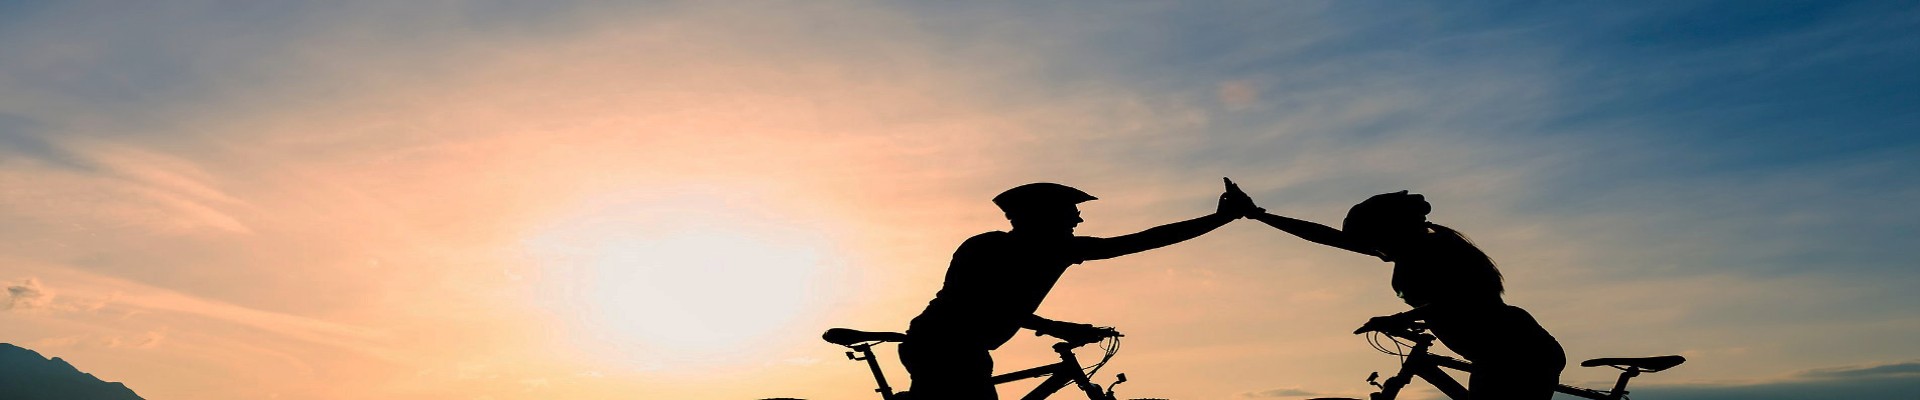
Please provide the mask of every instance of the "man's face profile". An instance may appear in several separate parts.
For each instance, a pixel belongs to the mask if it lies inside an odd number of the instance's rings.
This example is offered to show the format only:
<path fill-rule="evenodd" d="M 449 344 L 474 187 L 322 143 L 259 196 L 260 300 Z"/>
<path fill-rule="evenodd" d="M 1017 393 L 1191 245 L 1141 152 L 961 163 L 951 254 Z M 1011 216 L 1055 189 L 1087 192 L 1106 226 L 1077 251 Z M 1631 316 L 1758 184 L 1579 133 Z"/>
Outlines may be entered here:
<path fill-rule="evenodd" d="M 1033 206 L 1006 213 L 1015 230 L 1034 233 L 1049 234 L 1072 235 L 1075 227 L 1084 220 L 1080 217 L 1080 213 L 1076 205 L 1070 204 L 1046 206 Z"/>

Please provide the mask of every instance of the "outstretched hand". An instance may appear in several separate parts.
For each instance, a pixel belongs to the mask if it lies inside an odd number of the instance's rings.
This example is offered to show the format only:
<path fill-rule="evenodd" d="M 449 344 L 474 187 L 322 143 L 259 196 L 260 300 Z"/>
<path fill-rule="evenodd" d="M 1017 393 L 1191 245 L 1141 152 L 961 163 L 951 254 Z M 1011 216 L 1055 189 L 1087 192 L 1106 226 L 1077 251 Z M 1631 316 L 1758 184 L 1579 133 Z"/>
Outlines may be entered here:
<path fill-rule="evenodd" d="M 1355 334 L 1360 334 L 1371 331 L 1385 331 L 1406 328 L 1414 322 L 1398 314 L 1395 315 L 1374 317 L 1353 332 Z"/>
<path fill-rule="evenodd" d="M 1250 197 L 1228 178 L 1223 178 L 1225 189 L 1219 199 L 1217 213 L 1238 218 L 1243 218 L 1266 211 L 1257 206 Z"/>
<path fill-rule="evenodd" d="M 1043 329 L 1036 330 L 1036 335 L 1042 334 L 1073 342 L 1092 343 L 1116 335 L 1112 329 L 1098 327 L 1088 324 L 1072 323 L 1056 321 Z"/>

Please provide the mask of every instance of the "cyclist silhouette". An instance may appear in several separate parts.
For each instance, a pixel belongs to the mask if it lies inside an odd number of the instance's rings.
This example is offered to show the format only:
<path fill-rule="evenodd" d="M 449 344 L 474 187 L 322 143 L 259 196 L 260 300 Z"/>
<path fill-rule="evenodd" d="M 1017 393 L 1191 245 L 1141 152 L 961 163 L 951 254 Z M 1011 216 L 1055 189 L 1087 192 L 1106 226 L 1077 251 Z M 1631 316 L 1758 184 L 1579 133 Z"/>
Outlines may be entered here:
<path fill-rule="evenodd" d="M 1214 214 L 1110 238 L 1074 236 L 1074 227 L 1083 222 L 1076 204 L 1097 198 L 1077 189 L 1054 183 L 1034 183 L 1011 188 L 992 199 L 1011 222 L 1012 230 L 982 233 L 965 241 L 954 254 L 942 288 L 909 326 L 906 340 L 899 347 L 902 362 L 912 378 L 911 392 L 916 400 L 954 399 L 989 400 L 998 398 L 993 384 L 989 383 L 993 363 L 989 352 L 1008 341 L 1021 327 L 1060 338 L 1094 338 L 1109 334 L 1090 325 L 1049 320 L 1033 313 L 1067 268 L 1085 261 L 1106 259 L 1153 249 L 1195 238 L 1254 211 L 1253 203 L 1229 180 Z"/>
<path fill-rule="evenodd" d="M 1502 277 L 1492 260 L 1462 234 L 1447 227 L 1425 220 L 1432 207 L 1421 195 L 1401 191 L 1374 196 L 1352 207 L 1340 230 L 1315 223 L 1266 213 L 1263 209 L 1249 217 L 1309 241 L 1372 256 L 1394 263 L 1391 287 L 1414 310 L 1392 315 L 1373 318 L 1354 333 L 1406 325 L 1414 321 L 1427 321 L 1431 332 L 1451 349 L 1474 364 L 1468 390 L 1472 399 L 1550 399 L 1565 364 L 1565 354 L 1559 343 L 1527 311 L 1504 303 Z"/>

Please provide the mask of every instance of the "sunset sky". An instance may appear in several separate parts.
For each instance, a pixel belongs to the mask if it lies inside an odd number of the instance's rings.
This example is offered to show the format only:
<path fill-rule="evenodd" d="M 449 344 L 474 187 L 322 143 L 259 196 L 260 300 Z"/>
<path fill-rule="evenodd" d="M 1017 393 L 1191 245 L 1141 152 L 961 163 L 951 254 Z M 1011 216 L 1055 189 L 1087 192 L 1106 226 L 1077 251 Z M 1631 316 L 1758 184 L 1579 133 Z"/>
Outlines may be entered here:
<path fill-rule="evenodd" d="M 1557 2 L 1015 2 L 201 1 L 0 1 L 0 286 L 0 340 L 60 358 L 151 399 L 878 399 L 866 369 L 817 337 L 828 327 L 902 331 L 938 289 L 953 249 L 970 235 L 1007 227 L 989 197 L 1036 180 L 1070 184 L 1102 198 L 1082 205 L 1084 235 L 1113 236 L 1210 213 L 1223 176 L 1235 178 L 1269 212 L 1331 224 L 1367 195 L 1409 189 L 1434 202 L 1433 220 L 1470 234 L 1503 268 L 1508 302 L 1528 309 L 1565 345 L 1570 359 L 1685 354 L 1687 364 L 1634 380 L 1640 399 L 1801 399 L 1920 394 L 1920 64 L 1920 5 L 1901 1 Z M 1126 345 L 1097 381 L 1128 373 L 1121 396 L 1224 400 L 1364 396 L 1366 374 L 1398 367 L 1349 331 L 1371 317 L 1405 310 L 1388 286 L 1390 266 L 1242 220 L 1186 244 L 1070 269 L 1040 311 L 1050 318 L 1118 327 Z M 1022 333 L 995 354 L 1002 372 L 1047 362 L 1049 341 Z M 1569 366 L 1564 383 L 1605 387 L 1616 371 Z M 892 380 L 906 386 L 892 346 L 880 347 Z"/>

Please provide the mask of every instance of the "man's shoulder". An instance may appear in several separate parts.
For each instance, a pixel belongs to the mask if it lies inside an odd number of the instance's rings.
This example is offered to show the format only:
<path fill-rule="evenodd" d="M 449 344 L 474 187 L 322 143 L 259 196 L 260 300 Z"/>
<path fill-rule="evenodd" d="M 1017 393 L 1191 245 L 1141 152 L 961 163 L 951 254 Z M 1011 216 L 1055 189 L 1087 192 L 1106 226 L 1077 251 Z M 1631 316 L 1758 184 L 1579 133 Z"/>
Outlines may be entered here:
<path fill-rule="evenodd" d="M 1003 231 L 992 231 L 975 235 L 964 242 L 959 248 L 963 251 L 971 250 L 978 251 L 990 251 L 1002 249 L 1019 249 L 1023 251 L 1051 250 L 1056 251 L 1080 251 L 1097 245 L 1106 239 L 1089 236 L 1077 236 L 1061 239 L 1041 240 L 1037 241 L 1033 238 L 1025 238 Z"/>
<path fill-rule="evenodd" d="M 975 235 L 967 239 L 965 243 L 971 244 L 976 243 L 982 244 L 997 243 L 1006 243 L 1018 241 L 1021 239 L 1007 231 L 990 231 Z M 1065 240 L 1069 243 L 1078 244 L 1096 242 L 1106 240 L 1104 238 L 1089 236 L 1073 236 Z M 1046 243 L 1058 243 L 1058 239 L 1042 239 L 1041 242 Z"/>
<path fill-rule="evenodd" d="M 989 231 L 972 236 L 963 243 L 963 246 L 971 246 L 994 245 L 1005 243 L 1013 240 L 1013 236 L 1009 232 L 1001 231 Z"/>
<path fill-rule="evenodd" d="M 963 245 L 972 244 L 988 245 L 989 244 L 1003 244 L 1017 242 L 1023 239 L 1006 231 L 990 231 L 974 235 L 966 240 Z M 1090 243 L 1105 240 L 1104 238 L 1089 236 L 1074 236 L 1065 240 L 1069 243 L 1076 244 Z M 1041 239 L 1038 243 L 1059 243 L 1057 239 Z M 1027 239 L 1032 242 L 1032 237 Z"/>
<path fill-rule="evenodd" d="M 972 236 L 961 244 L 958 251 L 963 252 L 1003 247 L 1007 245 L 1011 239 L 1008 233 L 1003 231 L 991 231 Z"/>
<path fill-rule="evenodd" d="M 1010 233 L 1006 231 L 988 231 L 972 236 L 968 241 L 979 240 L 1001 240 L 1010 237 Z"/>

